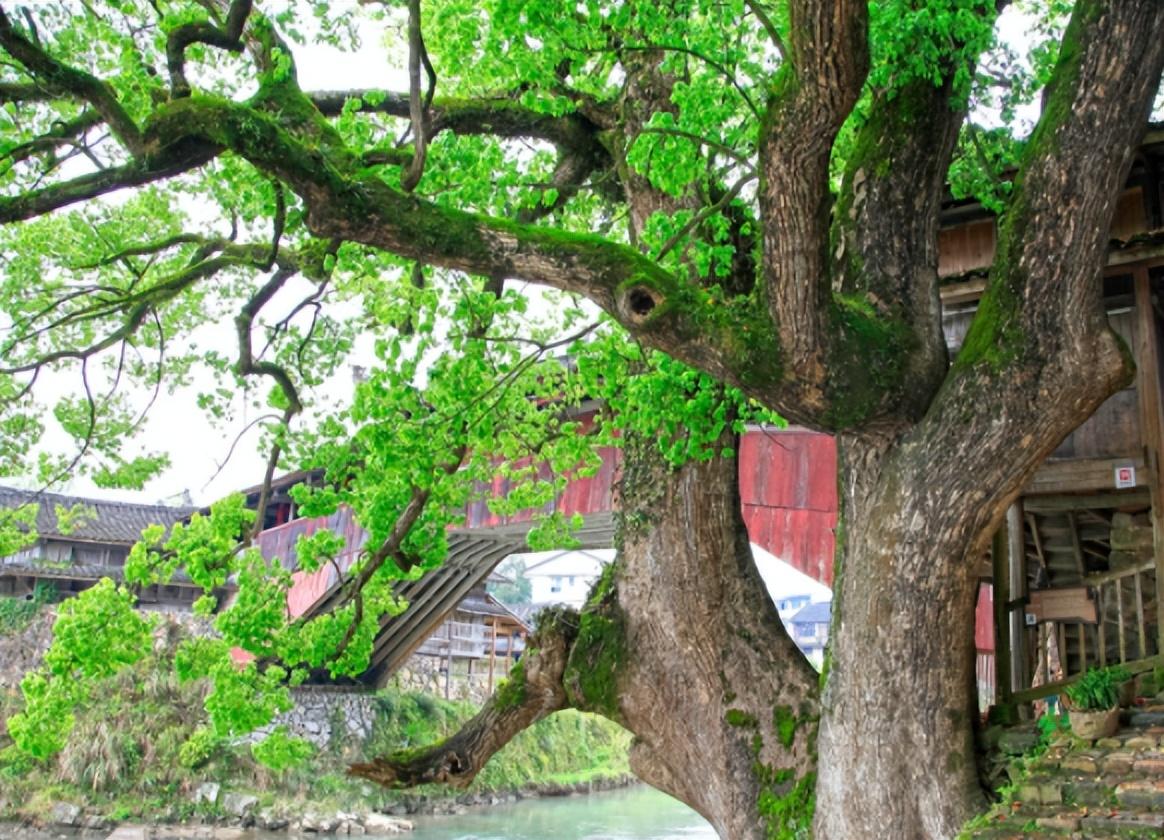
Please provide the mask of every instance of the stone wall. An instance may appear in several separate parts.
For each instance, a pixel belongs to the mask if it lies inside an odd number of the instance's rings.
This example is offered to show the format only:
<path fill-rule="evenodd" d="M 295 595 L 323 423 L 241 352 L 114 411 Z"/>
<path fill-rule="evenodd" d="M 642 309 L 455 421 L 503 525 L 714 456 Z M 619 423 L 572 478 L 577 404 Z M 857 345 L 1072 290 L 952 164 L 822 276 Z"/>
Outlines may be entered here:
<path fill-rule="evenodd" d="M 465 700 L 481 706 L 489 696 L 488 660 L 474 661 L 471 674 L 468 660 L 454 660 L 451 678 L 447 678 L 444 670 L 445 660 L 433 656 L 413 654 L 389 680 L 389 684 L 404 691 L 421 692 L 454 700 Z M 495 662 L 494 685 L 507 674 L 509 665 L 505 660 L 499 659 Z"/>
<path fill-rule="evenodd" d="M 285 724 L 291 734 L 305 739 L 322 749 L 343 745 L 348 747 L 359 745 L 371 735 L 376 714 L 375 695 L 363 689 L 309 686 L 292 689 L 293 708 L 279 717 L 269 726 L 255 732 L 248 740 L 259 741 L 276 726 Z"/>
<path fill-rule="evenodd" d="M 51 640 L 55 610 L 46 607 L 41 610 L 23 630 L 11 635 L 0 635 L 0 691 L 17 688 L 25 673 L 39 666 Z"/>

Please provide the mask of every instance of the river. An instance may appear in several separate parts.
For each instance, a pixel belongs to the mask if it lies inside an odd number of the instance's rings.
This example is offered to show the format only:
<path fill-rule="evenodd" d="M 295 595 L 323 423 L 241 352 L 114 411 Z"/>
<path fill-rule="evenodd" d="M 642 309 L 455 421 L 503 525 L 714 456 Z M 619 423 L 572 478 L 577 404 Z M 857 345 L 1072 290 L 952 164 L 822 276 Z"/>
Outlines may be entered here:
<path fill-rule="evenodd" d="M 415 831 L 400 839 L 423 840 L 715 840 L 716 836 L 710 825 L 700 815 L 676 800 L 644 785 L 586 796 L 523 800 L 514 804 L 493 807 L 455 816 L 415 818 Z"/>
<path fill-rule="evenodd" d="M 383 838 L 367 835 L 364 840 L 717 840 L 714 831 L 702 817 L 678 801 L 644 785 L 636 785 L 629 788 L 597 794 L 521 800 L 515 803 L 475 809 L 459 815 L 409 817 L 416 824 L 413 832 Z M 43 830 L 0 824 L 0 838 L 15 840 L 103 840 L 110 832 Z M 220 832 L 234 840 L 288 840 L 297 836 L 286 832 L 240 831 L 236 829 Z M 167 830 L 160 826 L 153 836 L 187 838 L 213 836 L 207 828 Z M 336 835 L 304 835 L 321 840 Z"/>

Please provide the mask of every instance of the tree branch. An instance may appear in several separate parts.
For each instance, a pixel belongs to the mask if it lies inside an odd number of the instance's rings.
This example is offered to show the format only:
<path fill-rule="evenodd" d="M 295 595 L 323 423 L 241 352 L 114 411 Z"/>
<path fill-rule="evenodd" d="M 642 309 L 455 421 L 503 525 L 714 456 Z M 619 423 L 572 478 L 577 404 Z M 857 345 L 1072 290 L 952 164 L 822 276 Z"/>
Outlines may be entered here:
<path fill-rule="evenodd" d="M 39 189 L 0 199 L 0 224 L 33 218 L 73 204 L 123 189 L 139 186 L 165 179 L 201 166 L 217 155 L 221 150 L 201 143 L 169 150 L 169 154 L 136 159 L 122 166 L 112 167 Z"/>
<path fill-rule="evenodd" d="M 499 137 L 541 139 L 564 148 L 592 152 L 599 148 L 609 160 L 608 154 L 597 142 L 598 127 L 587 118 L 577 113 L 557 117 L 529 110 L 512 98 L 506 97 L 472 99 L 434 98 L 430 104 L 430 138 L 445 130 L 464 135 L 490 135 Z M 341 113 L 346 102 L 357 98 L 361 100 L 361 111 L 408 119 L 410 115 L 410 99 L 406 93 L 354 89 L 349 91 L 324 91 L 308 93 L 309 98 L 324 116 L 335 117 Z"/>
<path fill-rule="evenodd" d="M 219 27 L 207 22 L 194 22 L 181 25 L 170 32 L 166 45 L 167 67 L 171 80 L 171 94 L 175 99 L 190 95 L 190 86 L 185 75 L 185 51 L 192 43 L 202 43 L 235 53 L 242 52 L 244 47 L 241 36 L 252 6 L 252 0 L 232 0 L 224 27 Z"/>
<path fill-rule="evenodd" d="M 409 68 L 410 89 L 409 96 L 409 113 L 414 143 L 413 157 L 408 167 L 402 175 L 401 186 L 405 192 L 413 192 L 423 174 L 429 136 L 429 111 L 435 91 L 436 76 L 428 57 L 424 42 L 421 25 L 421 0 L 408 0 Z M 422 98 L 421 70 L 422 64 L 428 76 L 428 89 Z"/>
<path fill-rule="evenodd" d="M 835 137 L 860 95 L 869 64 L 867 6 L 860 0 L 792 0 L 790 4 L 790 42 L 774 81 L 762 131 L 760 153 L 763 188 L 759 195 L 764 228 L 764 285 L 772 319 L 777 325 L 786 368 L 799 386 L 798 402 L 819 421 L 826 409 L 827 342 L 830 277 L 828 268 L 829 216 L 832 203 L 828 167 Z"/>
<path fill-rule="evenodd" d="M 36 78 L 50 87 L 62 90 L 86 102 L 96 110 L 129 152 L 135 156 L 142 152 L 142 139 L 140 129 L 123 107 L 108 84 L 87 73 L 60 62 L 46 53 L 36 44 L 26 38 L 13 27 L 5 12 L 0 8 L 0 44 Z"/>
<path fill-rule="evenodd" d="M 454 735 L 439 744 L 417 749 L 407 749 L 349 767 L 349 775 L 367 779 L 388 788 L 396 789 L 431 783 L 441 783 L 460 788 L 469 785 L 491 757 L 520 732 L 551 713 L 570 706 L 563 683 L 563 676 L 577 634 L 578 616 L 571 608 L 542 612 L 521 661 L 511 670 L 507 681 L 501 685 L 481 710 Z"/>

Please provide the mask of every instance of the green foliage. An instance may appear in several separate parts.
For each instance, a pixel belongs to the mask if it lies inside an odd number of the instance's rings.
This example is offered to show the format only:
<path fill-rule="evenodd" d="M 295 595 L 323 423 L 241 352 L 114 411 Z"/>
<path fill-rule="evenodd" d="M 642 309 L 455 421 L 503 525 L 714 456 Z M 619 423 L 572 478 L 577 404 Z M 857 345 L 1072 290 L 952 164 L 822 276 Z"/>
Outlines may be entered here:
<path fill-rule="evenodd" d="M 9 732 L 19 748 L 38 758 L 47 758 L 63 748 L 73 727 L 75 706 L 92 690 L 95 683 L 140 660 L 150 651 L 152 622 L 134 608 L 134 599 L 126 588 L 117 586 L 107 578 L 60 605 L 53 629 L 53 643 L 45 654 L 42 668 L 28 673 L 20 683 L 26 708 L 8 721 Z"/>
<path fill-rule="evenodd" d="M 1044 714 L 1037 719 L 1036 724 L 1039 731 L 1039 741 L 1038 748 L 1043 751 L 1058 736 L 1062 733 L 1070 731 L 1070 723 L 1066 714 Z"/>
<path fill-rule="evenodd" d="M 499 710 L 518 707 L 526 700 L 526 684 L 523 661 L 519 661 L 511 668 L 507 677 L 499 682 L 494 695 L 495 706 Z M 531 652 L 527 649 L 526 654 Z"/>
<path fill-rule="evenodd" d="M 254 757 L 261 764 L 274 770 L 279 771 L 301 764 L 311 757 L 316 750 L 308 740 L 291 736 L 286 726 L 278 726 L 264 739 L 252 745 L 251 750 Z"/>
<path fill-rule="evenodd" d="M 1105 668 L 1090 668 L 1075 681 L 1066 687 L 1065 692 L 1073 708 L 1082 711 L 1103 711 L 1118 707 L 1121 684 L 1132 678 L 1130 672 L 1121 666 L 1110 666 Z"/>
<path fill-rule="evenodd" d="M 188 738 L 183 742 L 179 750 L 178 759 L 181 766 L 188 769 L 196 769 L 206 764 L 223 745 L 222 741 L 211 728 L 201 727 L 192 732 Z"/>

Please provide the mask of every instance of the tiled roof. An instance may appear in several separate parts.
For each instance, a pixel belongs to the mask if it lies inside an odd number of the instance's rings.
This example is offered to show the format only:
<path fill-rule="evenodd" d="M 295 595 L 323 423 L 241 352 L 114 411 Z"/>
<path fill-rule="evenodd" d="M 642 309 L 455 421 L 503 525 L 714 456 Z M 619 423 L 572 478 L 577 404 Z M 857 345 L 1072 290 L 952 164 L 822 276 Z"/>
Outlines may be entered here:
<path fill-rule="evenodd" d="M 0 486 L 0 508 L 14 508 L 30 503 L 39 503 L 35 528 L 42 537 L 60 537 L 80 541 L 130 545 L 140 539 L 141 531 L 149 525 L 160 524 L 168 526 L 189 516 L 197 508 L 138 504 L 94 499 L 50 493 L 39 493 Z M 57 521 L 56 506 L 71 508 L 79 504 L 88 509 L 87 513 L 77 518 L 68 534 L 63 533 Z"/>

